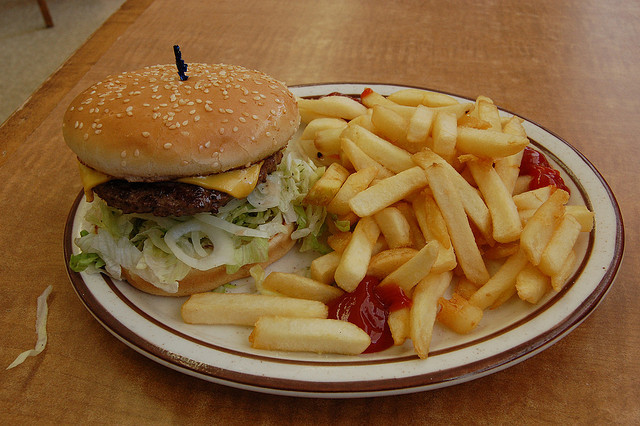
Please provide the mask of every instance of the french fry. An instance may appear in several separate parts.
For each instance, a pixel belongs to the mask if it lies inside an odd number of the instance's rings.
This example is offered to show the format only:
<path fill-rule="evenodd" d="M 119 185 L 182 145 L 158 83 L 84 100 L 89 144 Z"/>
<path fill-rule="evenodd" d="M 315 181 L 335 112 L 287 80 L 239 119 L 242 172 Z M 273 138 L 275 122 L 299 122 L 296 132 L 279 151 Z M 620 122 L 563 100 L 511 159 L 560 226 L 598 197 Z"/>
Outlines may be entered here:
<path fill-rule="evenodd" d="M 390 312 L 387 322 L 395 345 L 402 345 L 410 335 L 410 325 L 409 321 L 410 317 L 410 308 L 404 307 Z"/>
<path fill-rule="evenodd" d="M 588 210 L 587 206 L 579 205 L 566 205 L 565 208 L 565 213 L 572 216 L 580 223 L 581 227 L 581 232 L 589 232 L 593 229 L 594 223 L 594 213 Z"/>
<path fill-rule="evenodd" d="M 478 286 L 464 277 L 465 276 L 461 276 L 458 281 L 455 288 L 455 291 L 459 296 L 468 300 L 477 290 Z"/>
<path fill-rule="evenodd" d="M 466 163 L 483 196 L 487 206 L 491 214 L 493 227 L 493 238 L 498 242 L 505 243 L 517 240 L 522 232 L 522 224 L 517 209 L 510 192 L 506 188 L 491 163 L 486 161 L 473 160 Z"/>
<path fill-rule="evenodd" d="M 327 244 L 335 251 L 339 253 L 343 252 L 348 244 L 352 236 L 352 232 L 348 231 L 345 231 L 334 234 L 327 236 Z"/>
<path fill-rule="evenodd" d="M 325 172 L 314 184 L 308 192 L 305 201 L 307 204 L 318 205 L 326 205 L 330 203 L 337 193 L 347 178 L 350 174 L 349 171 L 338 163 L 333 163 L 327 168 Z"/>
<path fill-rule="evenodd" d="M 503 182 L 509 193 L 513 194 L 518 177 L 519 176 L 520 166 L 524 151 L 505 157 L 496 160 L 495 165 L 496 172 L 497 172 Z M 526 137 L 526 132 L 521 124 L 521 120 L 519 117 L 513 116 L 503 125 L 502 130 L 505 133 Z"/>
<path fill-rule="evenodd" d="M 415 256 L 418 250 L 408 247 L 399 248 L 383 250 L 372 256 L 368 267 L 367 274 L 375 277 L 381 280 Z"/>
<path fill-rule="evenodd" d="M 549 198 L 551 194 L 556 188 L 550 185 L 550 186 L 543 187 L 532 190 L 527 191 L 513 196 L 513 200 L 518 210 L 528 210 L 533 209 L 534 211 L 538 208 Z"/>
<path fill-rule="evenodd" d="M 536 267 L 529 263 L 523 270 L 521 270 L 516 279 L 516 289 L 520 299 L 533 304 L 537 304 L 546 293 L 552 288 L 550 278 L 545 275 Z"/>
<path fill-rule="evenodd" d="M 419 250 L 421 248 L 426 244 L 426 241 L 422 231 L 421 230 L 414 211 L 413 207 L 409 203 L 402 201 L 404 202 L 399 202 L 393 205 L 403 214 L 409 225 L 412 243 L 412 247 Z"/>
<path fill-rule="evenodd" d="M 368 130 L 374 134 L 376 130 L 371 120 L 372 110 L 369 108 L 365 114 L 356 117 L 348 122 L 349 125 L 358 125 Z"/>
<path fill-rule="evenodd" d="M 360 126 L 354 125 L 349 125 L 343 132 L 342 137 L 352 140 L 357 146 L 369 156 L 376 161 L 393 172 L 398 173 L 414 166 L 411 160 L 411 156 L 407 151 L 380 137 Z"/>
<path fill-rule="evenodd" d="M 318 132 L 329 129 L 344 129 L 348 123 L 345 120 L 337 118 L 319 118 L 309 122 L 306 126 L 299 139 L 307 139 L 314 140 Z"/>
<path fill-rule="evenodd" d="M 367 188 L 377 175 L 378 170 L 374 167 L 367 167 L 349 175 L 339 190 L 331 201 L 327 206 L 327 212 L 339 215 L 344 215 L 352 211 L 349 205 L 350 199 Z"/>
<path fill-rule="evenodd" d="M 355 290 L 361 280 L 365 277 L 374 248 L 377 242 L 380 231 L 377 225 L 372 217 L 364 217 L 358 223 L 343 253 L 334 275 L 335 280 L 339 287 L 348 292 Z"/>
<path fill-rule="evenodd" d="M 372 109 L 371 121 L 385 139 L 402 148 L 407 150 L 408 144 L 407 139 L 408 123 L 403 116 L 394 111 L 394 110 L 383 105 L 375 105 Z"/>
<path fill-rule="evenodd" d="M 392 176 L 395 174 L 368 155 L 350 139 L 342 137 L 341 140 L 341 148 L 344 153 L 356 170 L 359 171 L 366 168 L 373 167 L 377 170 L 377 178 L 381 179 Z"/>
<path fill-rule="evenodd" d="M 431 132 L 435 115 L 432 109 L 421 105 L 418 105 L 415 110 L 409 121 L 407 132 L 407 142 L 412 144 L 412 149 L 416 149 L 414 147 L 420 147 L 424 146 Z"/>
<path fill-rule="evenodd" d="M 498 271 L 480 288 L 473 294 L 469 300 L 471 304 L 480 308 L 485 309 L 493 305 L 503 293 L 515 287 L 516 278 L 519 273 L 527 264 L 527 255 L 520 249 L 517 253 L 509 257 Z"/>
<path fill-rule="evenodd" d="M 454 292 L 451 299 L 439 298 L 438 304 L 440 308 L 437 315 L 437 321 L 459 334 L 466 334 L 472 331 L 479 323 L 483 316 L 483 310 L 473 305 L 467 300 L 458 294 Z"/>
<path fill-rule="evenodd" d="M 340 260 L 341 253 L 336 251 L 331 252 L 316 258 L 311 262 L 310 269 L 310 275 L 312 279 L 327 284 L 331 284 L 334 280 L 334 274 Z"/>
<path fill-rule="evenodd" d="M 424 105 L 430 107 L 439 107 L 458 104 L 458 101 L 454 98 L 448 95 L 442 93 L 423 90 L 421 89 L 401 89 L 389 95 L 388 99 L 398 104 L 410 106 Z"/>
<path fill-rule="evenodd" d="M 339 128 L 331 128 L 318 131 L 314 139 L 314 145 L 317 150 L 328 156 L 336 156 L 340 154 L 341 148 L 341 141 L 340 139 L 343 129 Z"/>
<path fill-rule="evenodd" d="M 579 236 L 581 229 L 580 223 L 571 215 L 565 214 L 554 231 L 542 254 L 538 267 L 544 273 L 549 276 L 554 276 L 560 273 Z"/>
<path fill-rule="evenodd" d="M 388 207 L 383 209 L 374 215 L 374 218 L 386 240 L 390 249 L 405 247 L 410 247 L 412 243 L 410 232 L 410 227 L 408 222 L 402 213 L 396 207 Z"/>
<path fill-rule="evenodd" d="M 460 195 L 453 183 L 449 179 L 445 167 L 441 163 L 425 161 L 417 153 L 414 158 L 426 172 L 429 185 L 446 223 L 458 262 L 468 279 L 477 284 L 483 284 L 490 278 L 483 260 L 467 218 Z"/>
<path fill-rule="evenodd" d="M 529 190 L 529 186 L 532 179 L 532 177 L 527 175 L 521 175 L 523 176 L 518 176 L 515 183 L 513 191 L 513 195 L 516 195 L 525 192 Z"/>
<path fill-rule="evenodd" d="M 310 278 L 291 273 L 277 272 L 271 272 L 262 282 L 263 288 L 286 296 L 301 299 L 314 300 L 327 303 L 335 299 L 344 293 L 341 289 Z"/>
<path fill-rule="evenodd" d="M 413 204 L 416 219 L 422 232 L 426 241 L 435 241 L 438 245 L 438 256 L 436 261 L 432 267 L 432 272 L 437 273 L 452 270 L 456 267 L 457 263 L 455 254 L 448 232 L 446 223 L 435 200 L 429 195 L 421 194 L 414 199 Z"/>
<path fill-rule="evenodd" d="M 301 318 L 262 317 L 255 323 L 255 327 L 249 337 L 252 347 L 256 349 L 305 352 L 326 353 L 332 353 L 350 355 L 356 355 L 365 351 L 371 343 L 369 335 L 354 324 L 344 321 L 329 319 Z"/>
<path fill-rule="evenodd" d="M 191 324 L 228 324 L 252 326 L 261 316 L 276 316 L 318 318 L 326 318 L 328 314 L 328 308 L 324 303 L 316 301 L 285 297 L 238 293 L 219 293 L 209 292 L 191 295 L 189 299 L 182 305 L 181 314 L 184 322 Z"/>
<path fill-rule="evenodd" d="M 463 127 L 468 127 L 485 130 L 491 128 L 491 124 L 486 121 L 481 119 L 474 115 L 465 114 L 457 120 L 458 126 Z"/>
<path fill-rule="evenodd" d="M 349 205 L 352 211 L 361 217 L 372 215 L 389 206 L 401 200 L 412 193 L 424 188 L 427 184 L 427 180 L 423 169 L 417 166 L 414 166 L 395 175 L 381 180 L 374 185 L 359 193 L 349 201 Z"/>
<path fill-rule="evenodd" d="M 561 271 L 557 274 L 551 277 L 551 284 L 554 291 L 560 291 L 567 282 L 572 273 L 574 269 L 577 257 L 576 253 L 572 250 L 569 255 L 566 259 L 563 267 Z"/>
<path fill-rule="evenodd" d="M 470 219 L 476 226 L 486 240 L 490 241 L 492 237 L 492 228 L 491 217 L 488 209 L 478 190 L 470 185 L 468 181 L 453 168 L 449 163 L 429 149 L 424 149 L 412 156 L 414 162 L 424 168 L 436 163 L 442 165 L 449 179 L 458 191 L 465 211 Z"/>
<path fill-rule="evenodd" d="M 488 122 L 490 125 L 490 129 L 495 131 L 502 132 L 502 125 L 499 113 L 497 108 L 491 99 L 481 96 L 476 100 L 476 109 L 479 119 Z"/>
<path fill-rule="evenodd" d="M 434 241 L 426 245 L 420 250 L 410 259 L 382 280 L 379 285 L 381 286 L 393 284 L 399 286 L 407 295 L 415 285 L 430 272 L 432 266 L 436 261 L 438 253 L 438 246 Z"/>
<path fill-rule="evenodd" d="M 316 99 L 297 98 L 298 106 L 301 113 L 308 112 L 317 116 L 324 117 L 342 118 L 348 120 L 354 119 L 356 117 L 366 113 L 366 107 L 353 99 L 345 96 L 328 96 Z"/>
<path fill-rule="evenodd" d="M 421 359 L 426 359 L 429 353 L 429 349 L 432 337 L 433 329 L 438 309 L 438 301 L 450 284 L 452 277 L 452 272 L 445 272 L 440 274 L 429 274 L 418 283 L 415 288 L 412 297 L 413 302 L 410 312 L 410 335 L 415 349 L 418 355 Z"/>
<path fill-rule="evenodd" d="M 361 101 L 366 107 L 371 108 L 377 105 L 381 105 L 389 107 L 392 107 L 398 104 L 389 98 L 382 95 L 369 88 L 367 88 L 362 92 L 361 97 Z"/>
<path fill-rule="evenodd" d="M 539 265 L 545 248 L 550 240 L 558 222 L 563 216 L 565 212 L 565 205 L 569 198 L 569 194 L 565 190 L 556 189 L 551 195 L 535 212 L 533 216 L 529 219 L 523 229 L 520 239 L 522 249 L 526 254 L 530 262 L 535 266 Z"/>
<path fill-rule="evenodd" d="M 450 164 L 454 164 L 456 154 L 457 126 L 457 120 L 455 115 L 451 112 L 442 111 L 436 115 L 433 126 L 433 151 L 442 157 Z"/>
<path fill-rule="evenodd" d="M 516 253 L 519 249 L 519 242 L 514 242 L 502 244 L 497 244 L 489 248 L 484 251 L 483 256 L 486 260 L 501 259 L 508 257 Z"/>
<path fill-rule="evenodd" d="M 465 115 L 469 114 L 473 111 L 475 107 L 475 103 L 460 103 L 456 104 L 438 107 L 434 107 L 433 109 L 436 114 L 443 112 L 450 112 L 455 115 L 457 120 Z"/>
<path fill-rule="evenodd" d="M 483 130 L 464 127 L 459 127 L 457 137 L 456 148 L 461 152 L 487 158 L 497 158 L 504 157 L 515 154 L 523 150 L 529 143 L 528 138 L 520 136 L 508 134 L 491 130 Z"/>
<path fill-rule="evenodd" d="M 490 309 L 496 309 L 504 303 L 511 299 L 517 292 L 516 288 L 515 286 L 511 286 L 497 297 L 497 298 L 494 302 L 489 308 Z"/>

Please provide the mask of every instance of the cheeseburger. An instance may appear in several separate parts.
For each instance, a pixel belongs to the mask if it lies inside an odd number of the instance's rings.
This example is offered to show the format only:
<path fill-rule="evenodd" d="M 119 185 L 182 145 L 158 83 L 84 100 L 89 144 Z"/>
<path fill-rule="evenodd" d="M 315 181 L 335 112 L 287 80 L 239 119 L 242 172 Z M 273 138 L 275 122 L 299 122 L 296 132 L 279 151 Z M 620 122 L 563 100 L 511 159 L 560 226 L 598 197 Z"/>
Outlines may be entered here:
<path fill-rule="evenodd" d="M 77 157 L 87 202 L 84 230 L 75 241 L 81 251 L 70 259 L 72 270 L 105 273 L 117 279 L 124 279 L 140 290 L 154 294 L 181 296 L 211 290 L 238 278 L 248 276 L 251 265 L 271 263 L 288 252 L 298 238 L 304 238 L 306 246 L 313 245 L 324 219 L 324 212 L 302 204 L 302 199 L 321 171 L 286 146 L 298 129 L 300 118 L 295 98 L 284 84 L 261 72 L 230 65 L 189 64 L 189 74 L 186 80 L 181 79 L 174 65 L 160 65 L 112 76 L 90 87 L 75 98 L 64 115 L 63 130 L 64 140 Z"/>

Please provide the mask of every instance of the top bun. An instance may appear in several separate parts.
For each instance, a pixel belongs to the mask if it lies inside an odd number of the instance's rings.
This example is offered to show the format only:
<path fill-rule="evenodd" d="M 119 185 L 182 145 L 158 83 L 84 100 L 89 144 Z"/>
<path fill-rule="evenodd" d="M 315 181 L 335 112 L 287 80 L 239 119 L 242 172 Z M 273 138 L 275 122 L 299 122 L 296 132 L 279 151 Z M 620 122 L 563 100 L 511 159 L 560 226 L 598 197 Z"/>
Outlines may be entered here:
<path fill-rule="evenodd" d="M 195 64 L 188 64 L 187 80 L 181 82 L 175 65 L 159 65 L 117 75 L 95 84 L 76 97 L 66 111 L 63 123 L 63 132 L 66 143 L 84 164 L 106 174 L 131 181 L 160 181 L 183 177 L 214 174 L 255 163 L 283 148 L 298 128 L 300 118 L 295 98 L 284 84 L 263 73 L 238 66 L 219 64 Z"/>

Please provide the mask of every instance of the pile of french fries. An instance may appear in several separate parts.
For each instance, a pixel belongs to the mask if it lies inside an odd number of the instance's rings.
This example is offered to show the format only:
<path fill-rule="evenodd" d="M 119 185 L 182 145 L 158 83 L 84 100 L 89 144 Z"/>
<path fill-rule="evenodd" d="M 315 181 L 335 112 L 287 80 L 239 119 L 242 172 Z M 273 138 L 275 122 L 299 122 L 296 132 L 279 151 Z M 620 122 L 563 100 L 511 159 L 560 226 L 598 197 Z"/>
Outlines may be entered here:
<path fill-rule="evenodd" d="M 551 186 L 528 191 L 529 177 L 518 175 L 524 148 L 529 142 L 520 117 L 503 117 L 490 98 L 479 96 L 475 102 L 461 102 L 445 94 L 410 88 L 385 96 L 367 88 L 358 101 L 346 96 L 330 96 L 317 99 L 297 99 L 305 127 L 299 142 L 301 150 L 328 169 L 308 193 L 306 203 L 323 206 L 338 223 L 350 223 L 348 232 L 331 225 L 327 241 L 333 251 L 312 261 L 309 278 L 290 273 L 272 272 L 259 284 L 261 294 L 241 295 L 211 293 L 193 296 L 181 309 L 185 322 L 210 324 L 229 323 L 255 326 L 250 338 L 254 348 L 358 355 L 370 345 L 369 336 L 353 324 L 327 318 L 327 303 L 345 292 L 353 292 L 365 276 L 376 276 L 383 285 L 397 285 L 413 300 L 412 306 L 391 312 L 388 321 L 396 346 L 410 339 L 419 358 L 427 358 L 436 321 L 458 333 L 469 333 L 479 324 L 486 309 L 494 309 L 515 296 L 536 305 L 549 291 L 559 291 L 574 272 L 577 255 L 574 249 L 580 233 L 592 231 L 594 216 L 584 205 L 568 205 L 569 193 Z"/>

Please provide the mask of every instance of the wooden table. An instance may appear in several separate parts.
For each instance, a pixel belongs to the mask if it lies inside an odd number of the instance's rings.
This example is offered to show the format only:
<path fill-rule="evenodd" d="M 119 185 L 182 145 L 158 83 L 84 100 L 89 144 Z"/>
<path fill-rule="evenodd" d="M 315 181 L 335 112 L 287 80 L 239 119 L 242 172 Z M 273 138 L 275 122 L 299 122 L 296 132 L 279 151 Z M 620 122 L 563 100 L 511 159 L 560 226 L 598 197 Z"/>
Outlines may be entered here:
<path fill-rule="evenodd" d="M 631 1 L 615 3 L 570 1 L 438 2 L 274 1 L 202 1 L 129 0 L 35 93 L 31 99 L 0 128 L 0 280 L 2 284 L 0 365 L 7 366 L 19 352 L 34 346 L 35 299 L 49 284 L 53 285 L 48 326 L 49 343 L 43 353 L 0 375 L 0 418 L 8 422 L 85 423 L 237 423 L 280 424 L 284 422 L 334 424 L 422 423 L 433 422 L 462 423 L 637 423 L 640 419 L 640 316 L 637 271 L 640 267 L 637 175 L 640 94 L 639 5 Z M 255 393 L 218 385 L 184 375 L 148 360 L 114 338 L 87 312 L 72 289 L 66 273 L 62 239 L 65 220 L 80 187 L 73 154 L 65 148 L 61 132 L 61 118 L 66 105 L 83 88 L 109 74 L 173 60 L 171 45 L 180 44 L 186 61 L 235 63 L 262 70 L 290 84 L 326 82 L 386 82 L 435 88 L 469 97 L 486 94 L 501 106 L 553 130 L 587 156 L 609 182 L 620 203 L 626 226 L 626 255 L 614 287 L 595 312 L 570 335 L 546 351 L 501 372 L 460 385 L 422 393 L 373 399 L 335 400 L 302 399 Z"/>

